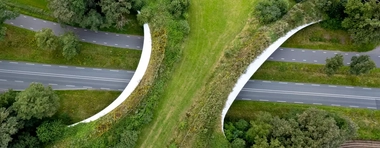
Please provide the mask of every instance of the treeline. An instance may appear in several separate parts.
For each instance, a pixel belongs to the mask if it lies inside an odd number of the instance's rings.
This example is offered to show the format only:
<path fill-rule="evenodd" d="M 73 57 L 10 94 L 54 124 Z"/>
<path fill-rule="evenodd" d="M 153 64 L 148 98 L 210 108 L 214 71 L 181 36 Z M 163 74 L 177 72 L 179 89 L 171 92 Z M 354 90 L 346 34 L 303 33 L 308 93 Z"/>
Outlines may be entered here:
<path fill-rule="evenodd" d="M 374 61 L 367 55 L 362 55 L 358 56 L 353 56 L 351 59 L 351 61 L 349 67 L 350 67 L 349 72 L 351 74 L 358 75 L 365 74 L 369 72 L 373 69 L 376 68 L 376 65 Z M 329 76 L 332 76 L 345 64 L 343 63 L 344 59 L 342 54 L 337 54 L 333 57 L 329 58 L 326 59 L 326 63 L 324 67 L 324 69 L 325 73 Z"/>
<path fill-rule="evenodd" d="M 29 147 L 40 147 L 61 137 L 63 132 L 65 129 L 64 121 L 59 119 L 60 117 L 54 116 L 60 106 L 59 102 L 59 98 L 50 87 L 45 87 L 39 83 L 32 83 L 29 87 L 23 91 L 19 92 L 9 90 L 4 93 L 0 94 L 0 147 L 20 148 Z"/>
<path fill-rule="evenodd" d="M 378 0 L 309 0 L 314 2 L 316 7 L 321 11 L 325 13 L 327 19 L 322 22 L 322 27 L 329 29 L 338 29 L 347 30 L 351 35 L 355 43 L 360 44 L 380 44 L 380 17 L 379 13 L 380 5 Z M 280 19 L 283 15 L 287 13 L 289 5 L 287 0 L 262 0 L 258 2 L 255 8 L 256 13 L 256 17 L 264 24 L 268 24 L 276 21 Z M 304 2 L 308 0 L 296 0 L 297 3 Z M 301 18 L 302 18 L 302 14 L 299 14 Z"/>
<path fill-rule="evenodd" d="M 1 1 L 0 6 L 0 41 L 2 41 L 6 35 L 6 31 L 7 31 L 6 27 L 3 26 L 4 21 L 10 19 L 14 18 L 18 16 L 18 13 L 17 13 L 10 11 L 7 10 L 7 6 L 3 3 Z"/>
<path fill-rule="evenodd" d="M 341 117 L 335 114 L 313 108 L 310 108 L 299 114 L 291 113 L 282 118 L 270 114 L 266 112 L 261 112 L 252 120 L 248 122 L 246 120 L 242 119 L 235 121 L 226 122 L 224 126 L 226 138 L 227 138 L 233 148 L 246 148 L 250 147 L 257 148 L 320 148 L 338 147 L 347 140 L 355 137 L 358 126 L 347 118 Z"/>

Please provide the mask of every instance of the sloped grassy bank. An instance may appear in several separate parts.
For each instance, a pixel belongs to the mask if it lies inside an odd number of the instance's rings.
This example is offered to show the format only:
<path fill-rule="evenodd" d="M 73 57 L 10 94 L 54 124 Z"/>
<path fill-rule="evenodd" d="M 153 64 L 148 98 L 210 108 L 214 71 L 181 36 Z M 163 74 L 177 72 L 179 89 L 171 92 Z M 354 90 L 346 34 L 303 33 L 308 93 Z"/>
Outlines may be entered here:
<path fill-rule="evenodd" d="M 164 0 L 147 3 L 141 10 L 141 14 L 139 18 L 141 22 L 149 22 L 152 38 L 152 52 L 150 62 L 147 70 L 139 85 L 127 100 L 109 114 L 96 121 L 85 124 L 81 124 L 66 129 L 63 137 L 47 147 L 124 147 L 122 148 L 134 147 L 139 137 L 140 131 L 143 126 L 150 123 L 153 117 L 153 112 L 160 96 L 173 68 L 173 64 L 178 61 L 181 53 L 180 48 L 181 43 L 190 30 L 187 22 L 184 18 L 188 5 L 187 3 L 182 3 L 180 9 L 174 9 L 175 5 L 170 5 L 171 0 Z"/>
<path fill-rule="evenodd" d="M 172 137 L 176 137 L 174 141 L 181 147 L 225 147 L 225 140 L 220 129 L 220 117 L 222 109 L 228 95 L 232 89 L 237 79 L 244 71 L 249 64 L 267 47 L 278 38 L 288 31 L 298 26 L 322 19 L 322 14 L 315 8 L 313 0 L 310 0 L 303 3 L 299 3 L 293 6 L 285 16 L 280 20 L 272 24 L 265 26 L 260 26 L 258 22 L 253 18 L 249 20 L 244 29 L 229 46 L 225 49 L 224 56 L 220 58 L 219 63 L 213 71 L 207 82 L 195 96 L 193 102 L 192 108 L 187 111 L 186 115 L 183 115 L 182 119 L 179 123 L 184 123 L 183 126 L 178 126 L 177 129 L 178 133 Z"/>

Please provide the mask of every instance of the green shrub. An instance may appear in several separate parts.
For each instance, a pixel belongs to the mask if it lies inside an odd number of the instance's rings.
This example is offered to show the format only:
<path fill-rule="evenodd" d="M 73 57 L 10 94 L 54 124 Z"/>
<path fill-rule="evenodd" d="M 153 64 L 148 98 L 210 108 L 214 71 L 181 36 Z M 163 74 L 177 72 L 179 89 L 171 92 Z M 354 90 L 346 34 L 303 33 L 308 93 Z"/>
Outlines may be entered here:
<path fill-rule="evenodd" d="M 38 128 L 37 126 L 37 131 L 36 131 L 38 138 L 41 142 L 46 143 L 54 141 L 57 139 L 58 139 L 63 136 L 64 135 L 62 135 L 66 127 L 62 122 L 58 120 L 59 121 L 47 122 L 42 123 Z"/>
<path fill-rule="evenodd" d="M 257 11 L 256 15 L 262 23 L 267 24 L 275 21 L 281 18 L 288 10 L 289 5 L 287 0 L 262 0 L 260 1 L 259 1 L 255 8 L 256 13 Z"/>

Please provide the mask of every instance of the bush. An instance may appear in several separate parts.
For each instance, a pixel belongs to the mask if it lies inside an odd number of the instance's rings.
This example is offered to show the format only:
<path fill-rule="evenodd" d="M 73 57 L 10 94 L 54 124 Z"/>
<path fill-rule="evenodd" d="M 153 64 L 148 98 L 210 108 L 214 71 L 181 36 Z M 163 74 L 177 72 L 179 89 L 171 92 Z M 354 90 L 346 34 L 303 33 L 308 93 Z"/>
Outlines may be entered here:
<path fill-rule="evenodd" d="M 376 67 L 376 66 L 372 59 L 367 55 L 362 55 L 358 57 L 357 56 L 353 56 L 351 59 L 350 68 L 350 73 L 353 74 L 358 75 L 362 74 L 367 73 L 371 70 Z"/>
<path fill-rule="evenodd" d="M 79 49 L 80 46 L 79 41 L 76 35 L 72 32 L 66 32 L 65 34 L 60 37 L 60 39 L 63 45 L 62 54 L 67 60 L 69 60 L 73 58 L 77 55 L 78 55 Z"/>
<path fill-rule="evenodd" d="M 262 0 L 256 5 L 255 9 L 256 11 L 256 15 L 258 18 L 262 23 L 267 24 L 275 21 L 279 19 L 285 14 L 287 13 L 289 4 L 287 0 Z"/>
<path fill-rule="evenodd" d="M 38 127 L 36 132 L 39 140 L 44 143 L 51 142 L 55 140 L 60 138 L 61 137 L 63 132 L 64 132 L 65 126 L 62 122 L 58 120 L 58 121 L 49 122 L 45 122 L 43 123 Z"/>
<path fill-rule="evenodd" d="M 42 30 L 37 32 L 35 35 L 36 42 L 38 47 L 42 49 L 49 50 L 55 50 L 57 49 L 59 45 L 59 41 L 57 36 L 55 36 L 52 30 L 47 28 L 43 28 Z"/>

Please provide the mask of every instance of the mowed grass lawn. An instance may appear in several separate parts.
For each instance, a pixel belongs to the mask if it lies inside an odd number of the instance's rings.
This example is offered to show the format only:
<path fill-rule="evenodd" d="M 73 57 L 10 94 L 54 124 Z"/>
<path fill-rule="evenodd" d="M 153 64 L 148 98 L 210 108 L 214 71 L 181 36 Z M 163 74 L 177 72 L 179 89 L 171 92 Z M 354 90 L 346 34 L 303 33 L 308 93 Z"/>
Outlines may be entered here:
<path fill-rule="evenodd" d="M 263 102 L 249 101 L 239 101 L 234 102 L 228 112 L 226 116 L 226 121 L 231 120 L 237 120 L 242 118 L 248 120 L 254 119 L 256 114 L 261 111 L 269 112 L 273 115 L 278 115 L 276 116 L 282 117 L 290 113 L 295 112 L 301 112 L 306 109 L 312 107 L 325 110 L 339 115 L 348 117 L 353 121 L 359 126 L 358 135 L 357 139 L 372 140 L 380 140 L 380 110 L 362 109 L 357 108 L 339 107 L 324 106 L 308 105 L 297 104 L 281 103 Z"/>
<path fill-rule="evenodd" d="M 358 76 L 349 74 L 349 67 L 347 66 L 342 67 L 335 75 L 330 77 L 326 75 L 323 69 L 325 65 L 315 64 L 296 63 L 288 62 L 282 62 L 266 61 L 250 79 L 268 80 L 281 81 L 298 82 L 311 83 L 325 84 L 344 85 L 366 87 L 375 87 L 380 88 L 380 68 L 376 68 L 371 71 L 367 74 L 365 74 Z"/>
<path fill-rule="evenodd" d="M 120 95 L 121 91 L 109 91 L 89 90 L 69 90 L 65 91 L 55 91 L 58 96 L 59 96 L 60 100 L 60 107 L 56 115 L 60 117 L 67 116 L 71 120 L 70 124 L 78 122 L 94 115 L 106 107 Z"/>
<path fill-rule="evenodd" d="M 0 59 L 5 60 L 24 61 L 42 63 L 55 64 L 70 65 L 90 67 L 112 68 L 119 69 L 135 70 L 138 64 L 141 55 L 141 51 L 137 50 L 118 48 L 111 47 L 92 44 L 81 42 L 82 45 L 80 54 L 73 59 L 69 61 L 64 59 L 62 55 L 61 51 L 48 51 L 40 49 L 36 46 L 35 40 L 34 38 L 35 32 L 20 28 L 8 25 L 6 25 L 7 29 L 7 35 L 4 41 L 0 41 Z"/>
<path fill-rule="evenodd" d="M 192 0 L 189 12 L 189 22 L 191 29 L 190 34 L 184 43 L 184 47 L 182 59 L 178 64 L 175 71 L 172 75 L 172 79 L 166 84 L 165 92 L 160 101 L 157 109 L 154 113 L 154 118 L 151 123 L 144 128 L 139 139 L 137 147 L 151 148 L 162 147 L 167 147 L 167 145 L 173 137 L 176 128 L 180 119 L 189 108 L 198 93 L 205 84 L 210 72 L 211 72 L 221 56 L 226 45 L 228 45 L 243 28 L 252 10 L 252 0 Z"/>
<path fill-rule="evenodd" d="M 24 5 L 33 7 L 41 9 L 48 11 L 49 11 L 48 6 L 48 0 L 11 0 L 15 3 L 21 4 Z"/>
<path fill-rule="evenodd" d="M 375 45 L 368 44 L 362 45 L 356 45 L 350 37 L 349 32 L 342 30 L 331 30 L 325 29 L 321 27 L 320 23 L 310 26 L 298 32 L 286 41 L 282 46 L 283 47 L 303 48 L 308 49 L 315 49 L 332 50 L 347 51 L 364 52 L 369 51 L 375 49 Z"/>

